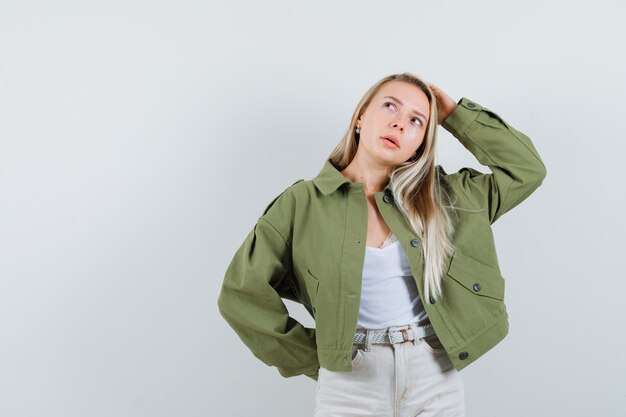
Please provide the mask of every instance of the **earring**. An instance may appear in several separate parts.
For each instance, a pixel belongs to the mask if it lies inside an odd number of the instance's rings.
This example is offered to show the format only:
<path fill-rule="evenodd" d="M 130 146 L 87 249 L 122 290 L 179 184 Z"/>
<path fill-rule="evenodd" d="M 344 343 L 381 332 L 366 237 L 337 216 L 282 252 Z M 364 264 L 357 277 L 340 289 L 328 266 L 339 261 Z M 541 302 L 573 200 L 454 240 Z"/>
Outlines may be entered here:
<path fill-rule="evenodd" d="M 358 126 L 355 131 L 357 133 L 355 134 L 360 134 L 360 129 Z"/>

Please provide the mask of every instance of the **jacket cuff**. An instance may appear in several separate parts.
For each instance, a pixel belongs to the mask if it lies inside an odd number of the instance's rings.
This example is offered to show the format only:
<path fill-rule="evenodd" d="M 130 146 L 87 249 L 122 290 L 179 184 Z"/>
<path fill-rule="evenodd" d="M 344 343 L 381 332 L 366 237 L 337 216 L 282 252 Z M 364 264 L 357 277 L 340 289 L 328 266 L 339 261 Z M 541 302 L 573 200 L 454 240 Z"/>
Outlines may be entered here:
<path fill-rule="evenodd" d="M 304 375 L 314 380 L 315 381 L 319 380 L 318 379 L 319 374 L 319 370 L 312 374 L 306 374 Z"/>
<path fill-rule="evenodd" d="M 458 106 L 442 123 L 441 126 L 454 135 L 455 137 L 462 136 L 467 128 L 471 125 L 478 116 L 483 107 L 465 97 L 463 97 L 457 102 Z"/>
<path fill-rule="evenodd" d="M 304 375 L 313 379 L 317 380 L 318 375 L 320 366 L 318 361 L 314 365 L 305 367 L 292 368 L 288 368 L 277 366 L 278 371 L 283 377 L 287 378 L 296 376 L 300 375 Z"/>

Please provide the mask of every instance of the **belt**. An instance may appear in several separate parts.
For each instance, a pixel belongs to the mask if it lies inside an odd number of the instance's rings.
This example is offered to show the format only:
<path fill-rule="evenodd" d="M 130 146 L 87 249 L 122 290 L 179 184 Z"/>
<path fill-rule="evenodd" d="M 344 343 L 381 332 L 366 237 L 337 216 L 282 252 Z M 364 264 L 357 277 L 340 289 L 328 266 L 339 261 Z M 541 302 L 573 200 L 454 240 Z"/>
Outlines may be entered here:
<path fill-rule="evenodd" d="M 371 332 L 371 343 L 380 344 L 390 344 L 401 343 L 415 340 L 415 338 L 421 338 L 436 334 L 431 324 L 429 323 L 423 326 L 416 326 L 417 330 L 417 334 L 414 333 L 412 328 L 402 329 L 393 331 L 367 330 L 364 332 L 356 332 L 353 344 L 364 344 L 366 339 L 367 331 Z"/>

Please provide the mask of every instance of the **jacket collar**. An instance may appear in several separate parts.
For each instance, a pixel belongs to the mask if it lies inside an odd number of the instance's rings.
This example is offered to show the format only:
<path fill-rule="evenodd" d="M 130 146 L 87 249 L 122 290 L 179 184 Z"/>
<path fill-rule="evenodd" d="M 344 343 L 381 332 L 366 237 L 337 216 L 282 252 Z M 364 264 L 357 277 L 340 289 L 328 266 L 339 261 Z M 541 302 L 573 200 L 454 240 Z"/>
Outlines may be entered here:
<path fill-rule="evenodd" d="M 335 167 L 329 159 L 327 159 L 316 177 L 314 177 L 312 181 L 323 194 L 326 195 L 330 194 L 335 191 L 342 185 L 346 183 L 350 184 L 351 182 L 349 179 L 342 175 L 340 171 Z M 389 182 L 385 187 L 386 193 L 391 193 L 391 188 Z"/>

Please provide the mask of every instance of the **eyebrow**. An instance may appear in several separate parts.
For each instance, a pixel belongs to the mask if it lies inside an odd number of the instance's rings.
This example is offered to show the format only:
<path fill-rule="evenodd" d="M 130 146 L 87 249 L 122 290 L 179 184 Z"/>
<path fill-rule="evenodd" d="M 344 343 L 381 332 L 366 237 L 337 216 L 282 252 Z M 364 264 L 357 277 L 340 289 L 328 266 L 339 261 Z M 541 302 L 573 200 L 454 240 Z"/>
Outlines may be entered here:
<path fill-rule="evenodd" d="M 393 96 L 386 96 L 382 98 L 389 98 L 397 102 L 401 105 L 403 105 L 402 101 L 397 98 Z M 426 121 L 426 116 L 418 111 L 417 110 L 413 110 L 413 114 L 414 113 L 420 116 Z"/>

